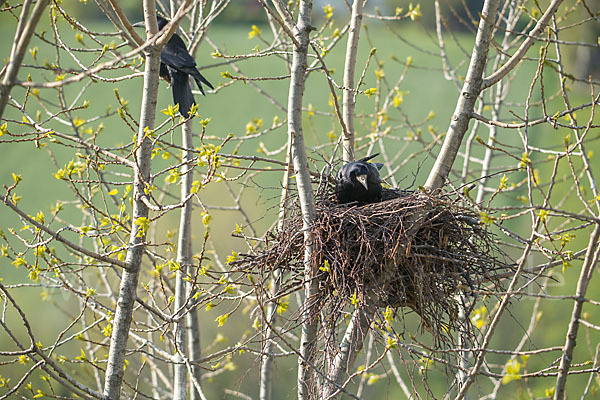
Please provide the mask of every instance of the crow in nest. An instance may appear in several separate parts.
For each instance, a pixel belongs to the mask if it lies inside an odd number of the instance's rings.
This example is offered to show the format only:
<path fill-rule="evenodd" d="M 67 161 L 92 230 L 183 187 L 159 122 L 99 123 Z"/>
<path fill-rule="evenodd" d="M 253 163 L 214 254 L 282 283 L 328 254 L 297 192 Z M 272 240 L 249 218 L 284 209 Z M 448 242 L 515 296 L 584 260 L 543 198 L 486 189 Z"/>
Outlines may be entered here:
<path fill-rule="evenodd" d="M 195 102 L 189 82 L 189 75 L 194 79 L 201 93 L 205 94 L 202 84 L 214 89 L 208 80 L 200 74 L 196 67 L 196 62 L 190 54 L 183 40 L 175 32 L 161 51 L 160 77 L 168 81 L 172 87 L 173 97 L 174 104 L 179 104 L 179 112 L 184 117 L 188 117 L 190 109 Z M 169 21 L 157 14 L 157 21 L 159 30 L 163 29 Z M 143 26 L 143 22 L 134 26 Z"/>
<path fill-rule="evenodd" d="M 381 181 L 379 171 L 384 165 L 380 163 L 372 163 L 367 162 L 376 156 L 380 153 L 375 154 L 343 165 L 338 174 L 335 192 L 339 204 L 354 202 L 365 203 L 372 203 L 381 201 L 382 193 Z"/>

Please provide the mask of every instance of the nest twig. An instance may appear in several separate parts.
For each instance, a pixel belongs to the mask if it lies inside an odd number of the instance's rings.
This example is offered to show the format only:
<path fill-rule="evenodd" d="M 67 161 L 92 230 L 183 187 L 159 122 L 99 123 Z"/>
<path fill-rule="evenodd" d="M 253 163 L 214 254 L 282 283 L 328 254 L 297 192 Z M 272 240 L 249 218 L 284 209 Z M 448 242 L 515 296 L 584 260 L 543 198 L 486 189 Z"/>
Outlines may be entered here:
<path fill-rule="evenodd" d="M 321 290 L 321 305 L 340 310 L 352 300 L 382 307 L 409 307 L 421 316 L 424 326 L 438 338 L 451 340 L 451 332 L 460 327 L 457 317 L 460 305 L 457 295 L 461 290 L 463 294 L 475 293 L 485 285 L 499 286 L 500 281 L 495 277 L 500 270 L 505 271 L 508 265 L 499 259 L 502 254 L 494 243 L 492 235 L 480 222 L 477 214 L 444 195 L 433 196 L 420 192 L 405 192 L 385 189 L 383 202 L 361 206 L 353 205 L 338 205 L 331 196 L 317 200 L 317 218 L 312 228 L 313 264 L 319 267 L 318 277 Z M 277 234 L 260 255 L 243 255 L 236 263 L 258 273 L 278 268 L 303 274 L 304 243 L 301 213 L 297 210 L 287 222 L 285 230 Z"/>

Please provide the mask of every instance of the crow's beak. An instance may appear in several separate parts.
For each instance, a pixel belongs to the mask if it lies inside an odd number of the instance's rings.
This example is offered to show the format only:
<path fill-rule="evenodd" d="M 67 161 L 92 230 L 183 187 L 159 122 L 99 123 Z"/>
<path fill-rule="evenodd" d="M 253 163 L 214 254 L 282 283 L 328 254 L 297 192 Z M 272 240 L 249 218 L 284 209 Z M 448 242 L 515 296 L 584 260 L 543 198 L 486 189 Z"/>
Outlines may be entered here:
<path fill-rule="evenodd" d="M 364 186 L 366 190 L 368 190 L 367 181 L 367 175 L 365 174 L 361 174 L 363 175 L 357 175 L 356 177 L 359 182 Z"/>

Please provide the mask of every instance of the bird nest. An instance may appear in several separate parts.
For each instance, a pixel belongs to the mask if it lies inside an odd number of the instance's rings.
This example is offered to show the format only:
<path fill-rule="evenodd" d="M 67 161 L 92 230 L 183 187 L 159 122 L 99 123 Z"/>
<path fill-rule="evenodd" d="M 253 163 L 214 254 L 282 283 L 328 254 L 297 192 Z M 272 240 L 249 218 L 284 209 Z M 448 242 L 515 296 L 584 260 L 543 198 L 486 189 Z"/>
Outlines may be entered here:
<path fill-rule="evenodd" d="M 499 272 L 505 272 L 509 266 L 504 261 L 504 256 L 494 243 L 493 236 L 480 222 L 477 214 L 446 195 L 433 196 L 420 191 L 408 192 L 386 189 L 383 194 L 383 201 L 366 205 L 338 204 L 332 195 L 316 201 L 316 220 L 311 229 L 312 265 L 319 270 L 316 275 L 320 286 L 319 303 L 331 311 L 341 311 L 350 303 L 382 307 L 409 307 L 421 316 L 424 327 L 431 332 L 438 343 L 452 341 L 452 332 L 459 328 L 458 312 L 461 307 L 469 307 L 464 299 L 478 292 L 500 286 Z M 305 246 L 301 213 L 296 209 L 282 231 L 272 236 L 260 254 L 243 255 L 235 262 L 247 271 L 260 273 L 278 268 L 291 271 L 293 276 L 303 276 Z M 326 315 L 342 315 L 329 311 Z"/>

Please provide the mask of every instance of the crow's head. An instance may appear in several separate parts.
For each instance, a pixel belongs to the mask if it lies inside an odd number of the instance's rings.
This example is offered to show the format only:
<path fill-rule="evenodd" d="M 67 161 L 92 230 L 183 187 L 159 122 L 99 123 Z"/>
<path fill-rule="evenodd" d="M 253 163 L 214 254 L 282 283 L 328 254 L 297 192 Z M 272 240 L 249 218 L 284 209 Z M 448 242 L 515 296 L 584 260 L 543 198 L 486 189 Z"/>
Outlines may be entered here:
<path fill-rule="evenodd" d="M 157 19 L 158 29 L 161 30 L 166 26 L 169 21 L 157 14 Z"/>
<path fill-rule="evenodd" d="M 368 185 L 369 169 L 367 163 L 352 162 L 340 170 L 340 176 L 337 178 L 344 181 L 349 181 L 354 184 L 359 183 L 368 191 Z"/>
<path fill-rule="evenodd" d="M 350 162 L 342 166 L 339 172 L 336 187 L 336 193 L 339 203 L 346 203 L 356 201 L 363 203 L 370 203 L 380 201 L 382 189 L 379 171 L 384 164 L 378 163 L 369 163 L 368 160 L 378 155 L 376 154 L 356 161 Z"/>
<path fill-rule="evenodd" d="M 157 14 L 157 23 L 159 31 L 163 29 L 168 23 L 169 21 Z M 138 27 L 145 27 L 145 23 L 144 21 L 140 21 L 135 23 L 131 26 Z"/>

